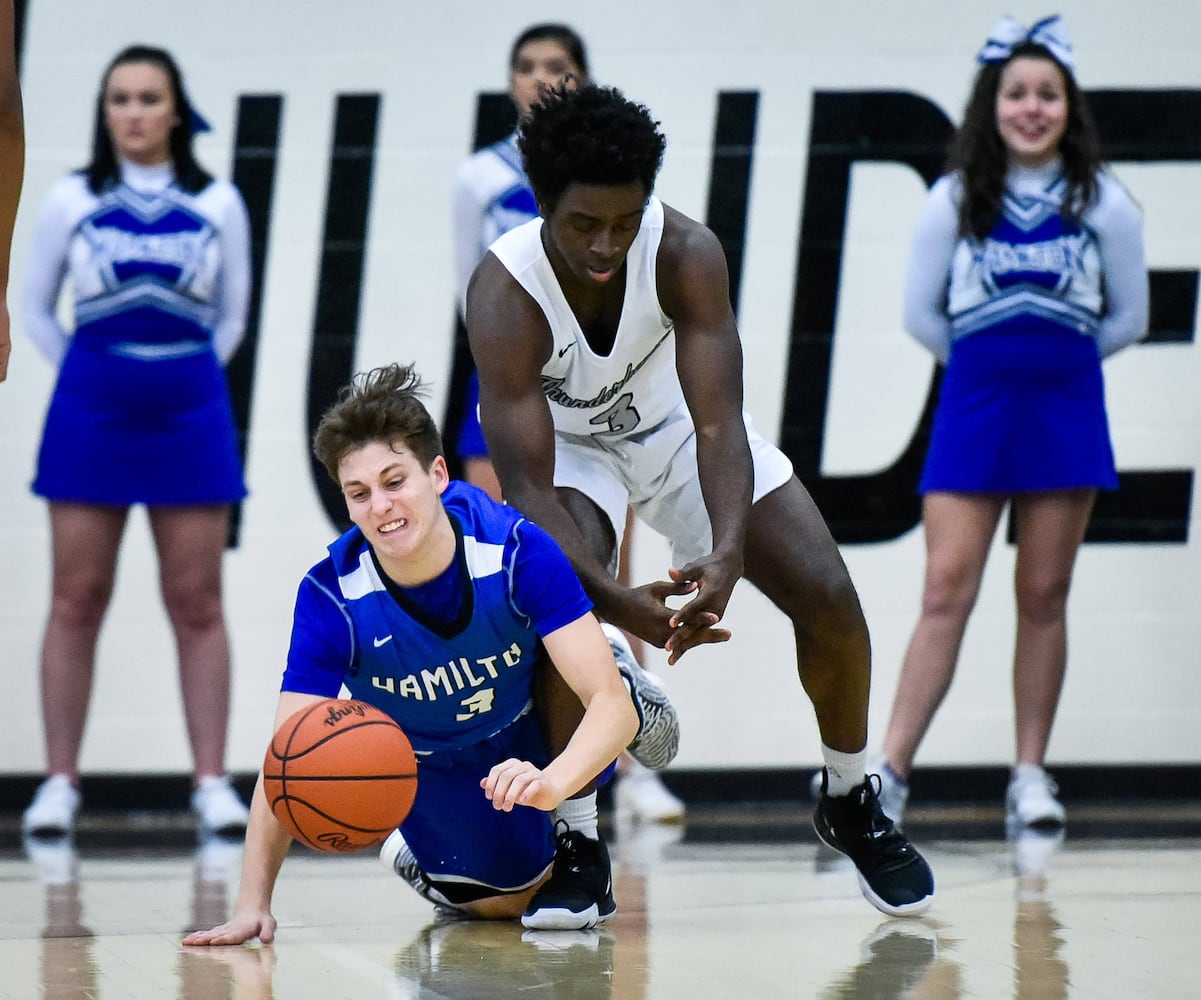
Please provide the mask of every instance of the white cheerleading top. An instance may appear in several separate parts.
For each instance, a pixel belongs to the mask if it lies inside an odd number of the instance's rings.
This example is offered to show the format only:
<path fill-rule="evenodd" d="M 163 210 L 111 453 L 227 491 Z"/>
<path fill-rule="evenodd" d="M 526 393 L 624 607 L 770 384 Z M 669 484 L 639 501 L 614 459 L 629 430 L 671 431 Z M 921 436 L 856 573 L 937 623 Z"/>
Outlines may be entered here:
<path fill-rule="evenodd" d="M 1098 198 L 1084 214 L 1078 231 L 1043 234 L 1047 221 L 1060 218 L 1065 188 L 1058 159 L 1038 168 L 1011 167 L 1007 176 L 1002 216 L 995 230 L 983 241 L 959 235 L 958 205 L 964 194 L 958 174 L 947 174 L 934 184 L 922 209 L 913 242 L 906 285 L 904 327 L 944 363 L 954 340 L 1023 315 L 1037 315 L 1096 339 L 1099 354 L 1104 358 L 1139 339 L 1147 330 L 1148 290 L 1139 210 L 1120 183 L 1104 171 L 1098 174 Z M 1010 280 L 1009 275 L 1042 275 L 1040 282 Z"/>
<path fill-rule="evenodd" d="M 69 278 L 75 299 L 75 329 L 101 329 L 112 340 L 111 351 L 146 357 L 168 357 L 212 349 L 223 363 L 231 358 L 244 335 L 250 291 L 250 244 L 247 211 L 238 190 L 228 182 L 216 179 L 195 195 L 176 186 L 170 163 L 146 166 L 121 161 L 119 182 L 99 194 L 92 193 L 82 172 L 56 182 L 38 214 L 26 269 L 24 315 L 27 333 L 44 356 L 56 366 L 61 363 L 72 335 L 59 324 L 56 310 L 61 284 Z M 143 343 L 133 327 L 123 328 L 124 316 L 147 304 L 155 313 L 154 343 Z"/>

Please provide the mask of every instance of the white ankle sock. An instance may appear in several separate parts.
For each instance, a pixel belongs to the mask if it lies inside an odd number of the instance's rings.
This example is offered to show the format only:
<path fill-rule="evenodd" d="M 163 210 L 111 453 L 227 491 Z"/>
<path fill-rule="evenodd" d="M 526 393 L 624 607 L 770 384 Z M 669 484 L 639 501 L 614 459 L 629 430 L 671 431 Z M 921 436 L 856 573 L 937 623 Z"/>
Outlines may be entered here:
<path fill-rule="evenodd" d="M 831 748 L 823 743 L 821 748 L 827 775 L 827 794 L 832 797 L 845 796 L 855 787 L 864 783 L 866 772 L 866 747 L 855 753 L 848 753 Z"/>
<path fill-rule="evenodd" d="M 593 840 L 599 840 L 597 797 L 596 791 L 580 797 L 564 800 L 555 810 L 553 815 L 556 820 L 560 819 L 567 823 L 568 827 Z"/>

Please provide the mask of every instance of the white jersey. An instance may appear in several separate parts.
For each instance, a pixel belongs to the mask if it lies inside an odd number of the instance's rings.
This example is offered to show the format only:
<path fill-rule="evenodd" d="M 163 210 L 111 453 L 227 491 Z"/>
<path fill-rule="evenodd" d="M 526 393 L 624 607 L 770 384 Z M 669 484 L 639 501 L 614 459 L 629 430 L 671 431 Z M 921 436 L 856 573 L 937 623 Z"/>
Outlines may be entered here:
<path fill-rule="evenodd" d="M 653 196 L 648 199 L 639 230 L 627 255 L 623 306 L 611 353 L 603 357 L 592 350 L 559 284 L 541 242 L 541 217 L 500 236 L 490 250 L 532 297 L 546 316 L 553 338 L 553 347 L 541 374 L 556 432 L 614 441 L 645 433 L 665 421 L 684 400 L 676 370 L 672 320 L 663 312 L 657 296 L 656 263 L 663 230 L 663 205 Z"/>
<path fill-rule="evenodd" d="M 1148 289 L 1140 210 L 1119 182 L 1105 172 L 1098 174 L 1098 197 L 1078 225 L 1065 225 L 1061 215 L 1065 187 L 1058 159 L 1036 168 L 1009 168 L 1000 219 L 985 241 L 960 236 L 958 214 L 963 185 L 957 174 L 947 174 L 933 185 L 922 210 L 913 242 L 905 293 L 905 328 L 945 363 L 949 359 L 952 341 L 1015 317 L 1037 315 L 1095 338 L 1102 358 L 1136 341 L 1147 329 Z"/>

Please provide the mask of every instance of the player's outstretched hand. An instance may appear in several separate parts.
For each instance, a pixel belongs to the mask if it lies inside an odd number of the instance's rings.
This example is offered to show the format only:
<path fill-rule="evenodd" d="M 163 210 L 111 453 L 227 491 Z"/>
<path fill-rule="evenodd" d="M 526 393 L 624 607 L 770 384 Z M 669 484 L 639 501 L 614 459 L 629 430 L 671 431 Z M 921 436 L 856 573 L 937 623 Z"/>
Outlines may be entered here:
<path fill-rule="evenodd" d="M 545 811 L 550 811 L 557 807 L 565 797 L 562 791 L 548 780 L 543 771 L 528 761 L 511 758 L 493 766 L 487 777 L 479 783 L 496 810 L 509 812 L 517 805 L 532 807 Z"/>
<path fill-rule="evenodd" d="M 213 946 L 241 944 L 256 937 L 265 945 L 273 941 L 278 923 L 269 911 L 248 911 L 243 913 L 235 913 L 227 922 L 208 930 L 195 931 L 185 936 L 182 945 Z"/>
<path fill-rule="evenodd" d="M 669 574 L 672 581 L 682 587 L 687 585 L 694 596 L 672 614 L 669 621 L 671 634 L 664 648 L 669 652 L 669 664 L 674 663 L 689 649 L 696 645 L 727 640 L 730 636 L 730 631 L 716 627 L 723 617 L 734 586 L 741 577 L 742 569 L 740 560 L 722 558 L 712 554 L 681 568 L 670 567 Z"/>
<path fill-rule="evenodd" d="M 720 620 L 715 613 L 705 612 L 686 622 L 682 622 L 673 631 L 664 647 L 668 654 L 668 665 L 673 665 L 689 650 L 696 646 L 728 641 L 732 636 L 732 631 L 717 627 Z"/>
<path fill-rule="evenodd" d="M 609 620 L 658 648 L 669 651 L 669 663 L 673 664 L 692 646 L 726 641 L 732 636 L 728 630 L 716 627 L 721 619 L 716 613 L 693 607 L 695 599 L 684 606 L 693 608 L 693 614 L 677 624 L 675 619 L 684 610 L 675 611 L 667 604 L 668 598 L 686 596 L 698 592 L 697 581 L 684 579 L 678 572 L 673 570 L 673 580 L 658 581 L 627 589 L 618 614 L 610 613 Z"/>

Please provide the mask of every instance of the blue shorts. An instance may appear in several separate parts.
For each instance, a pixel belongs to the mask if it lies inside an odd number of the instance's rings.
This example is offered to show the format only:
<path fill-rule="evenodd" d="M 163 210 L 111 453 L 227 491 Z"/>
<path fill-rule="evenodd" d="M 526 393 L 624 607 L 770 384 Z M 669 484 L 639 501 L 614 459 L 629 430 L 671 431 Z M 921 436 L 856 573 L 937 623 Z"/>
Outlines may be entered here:
<path fill-rule="evenodd" d="M 537 714 L 532 710 L 489 739 L 462 749 L 434 753 L 418 757 L 418 790 L 411 813 L 399 829 L 429 881 L 451 902 L 458 904 L 497 895 L 523 891 L 538 881 L 552 863 L 555 851 L 552 814 L 519 805 L 510 812 L 497 811 L 479 785 L 494 765 L 513 756 L 543 768 L 549 760 Z M 612 773 L 612 765 L 599 780 L 605 782 Z"/>

